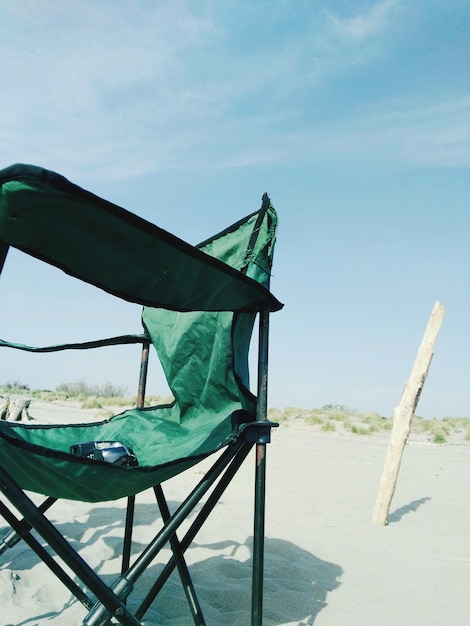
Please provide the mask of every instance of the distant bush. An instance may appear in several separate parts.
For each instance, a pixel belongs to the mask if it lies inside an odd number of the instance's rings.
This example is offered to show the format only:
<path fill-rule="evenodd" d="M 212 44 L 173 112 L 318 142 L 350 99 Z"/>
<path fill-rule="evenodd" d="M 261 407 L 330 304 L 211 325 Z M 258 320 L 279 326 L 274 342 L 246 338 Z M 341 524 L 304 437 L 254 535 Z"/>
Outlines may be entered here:
<path fill-rule="evenodd" d="M 277 408 L 273 407 L 268 409 L 268 419 L 273 422 L 280 422 L 285 420 L 286 419 L 282 412 Z"/>
<path fill-rule="evenodd" d="M 104 408 L 101 406 L 103 405 L 98 402 L 97 398 L 91 397 L 89 397 L 82 402 L 81 407 L 83 409 L 99 409 Z"/>
<path fill-rule="evenodd" d="M 114 385 L 108 381 L 100 385 L 87 383 L 84 379 L 78 380 L 80 381 L 62 383 L 56 387 L 56 391 L 63 393 L 71 397 L 88 397 L 90 396 L 110 398 L 121 397 L 126 395 L 127 389 L 124 387 Z"/>
<path fill-rule="evenodd" d="M 13 380 L 11 381 L 7 381 L 4 385 L 0 386 L 0 392 L 2 393 L 11 394 L 9 393 L 19 394 L 26 393 L 30 391 L 30 387 L 24 384 L 17 380 Z"/>
<path fill-rule="evenodd" d="M 306 420 L 308 424 L 322 424 L 324 423 L 324 419 L 320 416 L 316 415 L 311 415 L 307 417 L 307 420 Z"/>
<path fill-rule="evenodd" d="M 445 434 L 442 432 L 438 432 L 434 434 L 433 442 L 437 444 L 443 444 L 447 442 L 447 440 Z"/>
<path fill-rule="evenodd" d="M 423 418 L 418 416 L 414 416 L 411 426 L 412 433 L 419 434 L 429 433 L 434 427 L 433 420 Z"/>
<path fill-rule="evenodd" d="M 350 414 L 353 413 L 357 413 L 356 409 L 351 409 L 348 407 L 344 405 L 334 404 L 327 404 L 322 407 L 323 411 L 324 410 L 337 412 Z"/>
<path fill-rule="evenodd" d="M 330 416 L 332 420 L 343 422 L 347 421 L 350 415 L 349 413 L 341 413 L 343 412 L 334 411 Z"/>
<path fill-rule="evenodd" d="M 353 424 L 351 427 L 351 432 L 355 434 L 361 435 L 365 435 L 369 434 L 370 431 L 369 428 L 365 428 L 361 426 Z"/>
<path fill-rule="evenodd" d="M 286 407 L 282 413 L 282 417 L 287 420 L 287 419 L 294 418 L 301 418 L 306 416 L 305 414 L 305 410 L 300 409 L 296 407 Z"/>

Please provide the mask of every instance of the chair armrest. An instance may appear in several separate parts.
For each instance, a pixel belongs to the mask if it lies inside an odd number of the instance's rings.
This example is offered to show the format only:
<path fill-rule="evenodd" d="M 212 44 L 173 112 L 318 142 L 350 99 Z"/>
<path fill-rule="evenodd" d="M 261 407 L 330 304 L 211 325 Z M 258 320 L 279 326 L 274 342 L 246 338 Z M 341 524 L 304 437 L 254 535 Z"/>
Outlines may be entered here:
<path fill-rule="evenodd" d="M 42 347 L 35 347 L 22 344 L 5 341 L 0 339 L 0 347 L 6 347 L 34 353 L 47 353 L 68 350 L 81 350 L 116 345 L 143 343 L 150 341 L 149 337 L 144 334 L 138 334 L 134 335 L 125 335 L 86 342 L 61 344 Z"/>

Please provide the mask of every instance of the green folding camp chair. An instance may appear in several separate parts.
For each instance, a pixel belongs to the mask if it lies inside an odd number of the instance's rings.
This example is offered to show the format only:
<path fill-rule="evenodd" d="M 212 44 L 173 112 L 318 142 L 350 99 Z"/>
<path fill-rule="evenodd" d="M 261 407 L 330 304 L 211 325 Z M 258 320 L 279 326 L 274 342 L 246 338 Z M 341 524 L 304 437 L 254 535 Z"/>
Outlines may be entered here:
<path fill-rule="evenodd" d="M 90 626 L 118 623 L 125 625 L 139 625 L 174 568 L 178 569 L 195 625 L 206 623 L 183 555 L 250 451 L 256 447 L 252 603 L 252 625 L 262 624 L 266 449 L 273 424 L 267 418 L 268 314 L 283 307 L 268 289 L 277 222 L 276 212 L 265 194 L 261 209 L 195 248 L 150 223 L 74 185 L 58 174 L 33 166 L 15 165 L 0 171 L 0 272 L 10 246 L 62 269 L 66 273 L 128 301 L 144 305 L 142 319 L 145 332 L 84 343 L 36 347 L 0 340 L 0 347 L 37 352 L 84 349 L 135 342 L 142 343 L 142 360 L 137 407 L 105 420 L 89 424 L 40 425 L 0 421 L 0 513 L 12 528 L 1 540 L 0 554 L 22 538 L 88 610 L 83 623 Z M 47 509 L 59 498 L 89 502 L 114 500 L 128 498 L 122 554 L 122 572 L 108 585 L 80 556 L 47 517 Z M 132 556 L 132 533 L 136 493 L 153 488 L 161 511 L 161 525 L 146 549 Z M 219 450 L 211 468 L 171 516 L 163 491 L 162 483 Z M 154 344 L 175 400 L 170 405 L 143 408 L 149 348 Z M 139 605 L 134 607 L 132 589 L 142 583 L 142 575 L 167 543 L 173 555 Z M 249 346 L 256 315 L 259 319 L 257 396 L 249 391 Z M 48 498 L 36 506 L 26 492 L 36 492 Z M 192 512 L 191 522 L 181 538 L 175 533 Z M 71 577 L 62 562 L 74 573 Z"/>

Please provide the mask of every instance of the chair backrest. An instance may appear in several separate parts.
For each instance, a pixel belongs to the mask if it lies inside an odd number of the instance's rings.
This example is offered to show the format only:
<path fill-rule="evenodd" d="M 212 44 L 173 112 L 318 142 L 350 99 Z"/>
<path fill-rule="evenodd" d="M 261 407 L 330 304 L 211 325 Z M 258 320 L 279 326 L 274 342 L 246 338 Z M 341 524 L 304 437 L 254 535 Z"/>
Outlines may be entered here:
<path fill-rule="evenodd" d="M 0 272 L 9 245 L 61 269 L 67 273 L 121 298 L 148 306 L 165 308 L 180 311 L 259 310 L 265 306 L 272 311 L 282 309 L 282 304 L 266 289 L 217 259 L 209 257 L 194 247 L 141 218 L 77 186 L 58 174 L 34 166 L 17 164 L 0 171 Z"/>
<path fill-rule="evenodd" d="M 143 323 L 157 351 L 170 388 L 175 398 L 175 417 L 181 422 L 201 414 L 216 415 L 228 408 L 231 413 L 238 408 L 255 413 L 255 399 L 249 390 L 249 346 L 256 314 L 248 312 L 177 312 L 154 308 L 143 307 Z M 264 286 L 269 287 L 272 260 L 277 224 L 277 215 L 266 193 L 261 208 L 217 235 L 197 246 L 208 254 L 241 271 Z"/>

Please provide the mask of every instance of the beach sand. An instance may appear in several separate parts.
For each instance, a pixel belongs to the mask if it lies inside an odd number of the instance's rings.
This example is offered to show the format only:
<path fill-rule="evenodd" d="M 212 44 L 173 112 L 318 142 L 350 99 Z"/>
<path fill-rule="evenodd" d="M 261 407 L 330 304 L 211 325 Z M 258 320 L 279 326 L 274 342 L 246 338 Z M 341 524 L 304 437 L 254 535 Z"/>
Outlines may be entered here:
<path fill-rule="evenodd" d="M 275 430 L 268 451 L 268 466 L 264 617 L 264 625 L 277 626 L 464 626 L 470 624 L 470 444 L 439 445 L 411 440 L 406 447 L 388 526 L 373 526 L 371 520 L 388 442 L 388 435 L 365 436 L 318 432 L 303 423 L 292 422 Z M 218 626 L 250 624 L 251 549 L 254 457 L 250 456 L 186 556 L 208 625 Z M 22 542 L 0 556 L 0 625 L 30 626 L 47 623 L 56 626 L 80 625 L 87 612 Z M 123 532 L 124 502 L 100 504 L 57 502 L 49 513 L 70 541 L 110 581 L 119 573 L 118 553 Z M 150 625 L 183 626 L 193 624 L 178 579 L 174 574 L 144 620 Z M 153 492 L 139 495 L 136 510 L 138 520 L 134 548 L 138 552 L 149 538 L 159 519 Z M 163 486 L 172 509 L 208 466 L 208 460 Z M 159 569 L 158 560 L 143 579 L 150 582 Z M 0 534 L 7 528 L 2 520 Z"/>

